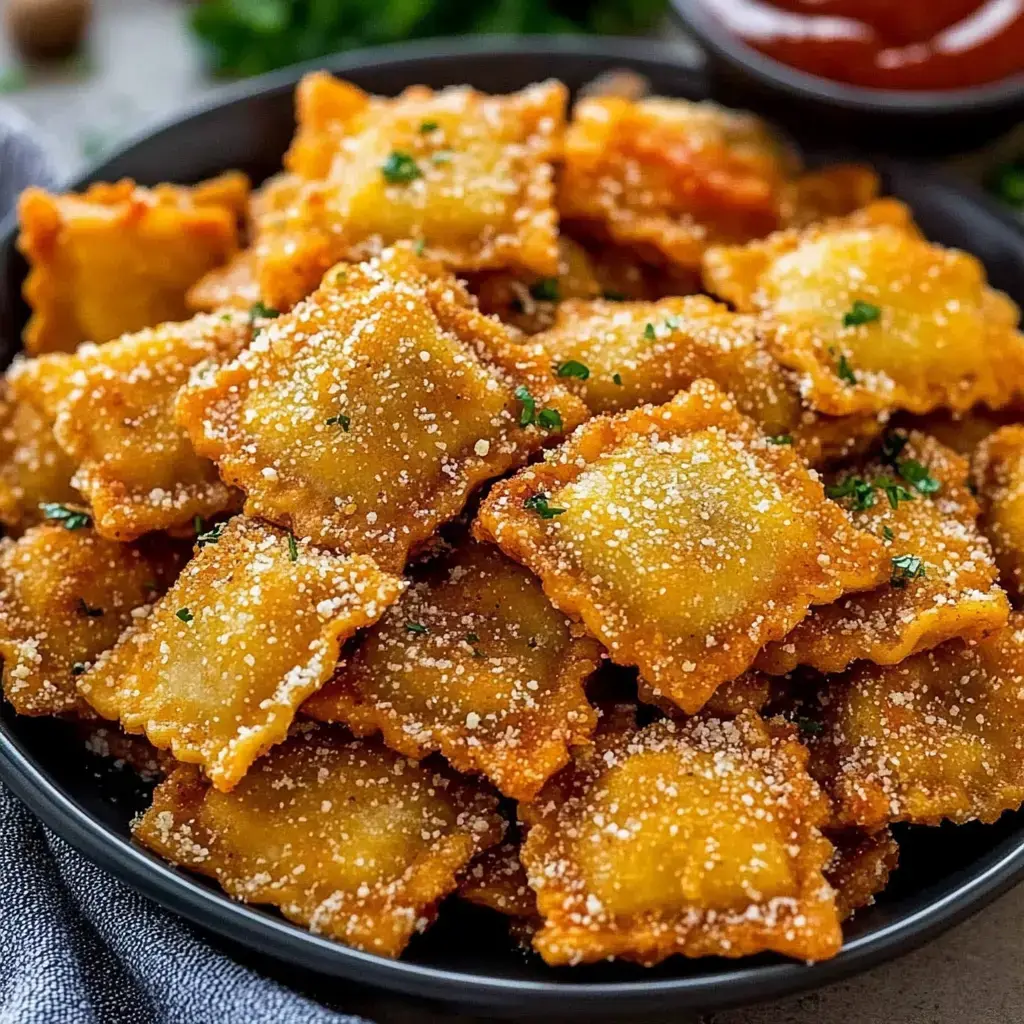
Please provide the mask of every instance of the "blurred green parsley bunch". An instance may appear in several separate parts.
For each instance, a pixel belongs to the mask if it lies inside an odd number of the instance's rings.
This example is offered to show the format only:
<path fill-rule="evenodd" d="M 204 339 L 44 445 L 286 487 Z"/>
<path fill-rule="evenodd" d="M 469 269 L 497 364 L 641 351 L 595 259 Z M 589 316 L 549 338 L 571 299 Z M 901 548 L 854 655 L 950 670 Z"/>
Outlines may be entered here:
<path fill-rule="evenodd" d="M 666 0 L 490 0 L 474 4 L 463 0 L 203 0 L 191 11 L 192 28 L 209 47 L 215 72 L 227 75 L 253 75 L 341 50 L 423 37 L 480 33 L 538 33 L 583 32 L 607 34 L 634 34 L 653 27 L 666 9 Z"/>

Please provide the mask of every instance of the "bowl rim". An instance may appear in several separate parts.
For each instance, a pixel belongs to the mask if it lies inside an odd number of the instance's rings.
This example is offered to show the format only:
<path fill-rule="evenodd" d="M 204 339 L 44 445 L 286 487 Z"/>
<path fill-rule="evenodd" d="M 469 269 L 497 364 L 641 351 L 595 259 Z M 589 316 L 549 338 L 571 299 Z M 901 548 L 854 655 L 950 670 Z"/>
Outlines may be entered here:
<path fill-rule="evenodd" d="M 931 886 L 915 897 L 917 908 L 847 941 L 836 958 L 811 965 L 788 961 L 736 965 L 688 977 L 606 982 L 541 981 L 485 975 L 378 957 L 334 942 L 262 910 L 235 901 L 128 841 L 71 797 L 0 718 L 0 779 L 48 826 L 82 854 L 132 888 L 201 927 L 283 962 L 410 995 L 508 1014 L 553 1012 L 594 1017 L 640 1009 L 719 1009 L 804 991 L 858 972 L 912 950 L 977 911 L 1024 878 L 1024 831 L 1003 838 L 981 857 L 944 879 L 940 897 L 930 896 Z M 699 73 L 679 63 L 677 47 L 652 41 L 575 37 L 528 37 L 425 41 L 348 52 L 316 60 L 215 90 L 211 95 L 135 135 L 65 186 L 76 189 L 103 174 L 105 168 L 165 131 L 179 129 L 217 109 L 264 95 L 290 90 L 306 70 L 322 68 L 342 74 L 373 66 L 410 66 L 411 75 L 422 62 L 480 58 L 506 60 L 521 55 L 578 55 L 600 61 L 628 60 L 699 80 Z M 1021 227 L 1010 215 L 964 188 L 966 202 L 981 205 L 1018 233 Z M 13 213 L 0 224 L 0 248 L 8 245 L 16 227 Z"/>
<path fill-rule="evenodd" d="M 795 97 L 820 103 L 826 102 L 848 110 L 872 113 L 938 115 L 1000 109 L 1024 101 L 1024 72 L 1019 72 L 995 82 L 948 90 L 901 90 L 874 88 L 836 81 L 798 69 L 759 52 L 729 30 L 713 12 L 713 0 L 670 0 L 674 13 L 697 38 L 698 42 L 718 58 L 741 67 L 748 73 Z"/>

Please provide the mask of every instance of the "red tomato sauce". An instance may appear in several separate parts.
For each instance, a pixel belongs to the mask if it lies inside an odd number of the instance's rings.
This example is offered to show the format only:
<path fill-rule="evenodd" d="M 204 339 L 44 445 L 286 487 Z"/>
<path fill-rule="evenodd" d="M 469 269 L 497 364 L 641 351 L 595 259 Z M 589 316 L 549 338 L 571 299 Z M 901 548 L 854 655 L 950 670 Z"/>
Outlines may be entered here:
<path fill-rule="evenodd" d="M 729 29 L 755 49 L 794 68 L 837 81 L 873 88 L 904 90 L 936 90 L 962 88 L 994 82 L 1024 70 L 1024 0 L 757 0 L 704 0 Z"/>

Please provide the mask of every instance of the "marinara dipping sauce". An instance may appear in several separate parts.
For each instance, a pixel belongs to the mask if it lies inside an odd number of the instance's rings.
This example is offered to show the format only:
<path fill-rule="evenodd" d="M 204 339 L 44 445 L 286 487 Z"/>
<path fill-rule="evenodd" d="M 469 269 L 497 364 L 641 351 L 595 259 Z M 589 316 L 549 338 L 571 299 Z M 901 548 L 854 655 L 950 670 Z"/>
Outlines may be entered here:
<path fill-rule="evenodd" d="M 728 28 L 753 48 L 781 62 L 805 72 L 859 86 L 897 90 L 938 90 L 964 88 L 997 81 L 1024 70 L 1024 0 L 703 0 Z"/>

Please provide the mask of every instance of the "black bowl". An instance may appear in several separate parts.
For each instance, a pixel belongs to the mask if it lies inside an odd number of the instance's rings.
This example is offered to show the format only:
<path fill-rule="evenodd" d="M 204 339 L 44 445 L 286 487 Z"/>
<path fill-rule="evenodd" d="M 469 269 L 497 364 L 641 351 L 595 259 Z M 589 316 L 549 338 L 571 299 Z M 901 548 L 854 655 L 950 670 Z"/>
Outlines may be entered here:
<path fill-rule="evenodd" d="M 1024 72 L 997 82 L 967 88 L 922 91 L 873 89 L 835 81 L 795 69 L 755 50 L 727 28 L 715 13 L 715 0 L 670 0 L 675 14 L 706 50 L 711 58 L 709 69 L 716 82 L 718 92 L 726 103 L 754 106 L 790 126 L 813 123 L 816 139 L 832 144 L 853 142 L 880 151 L 936 155 L 964 151 L 979 145 L 1016 124 L 1024 113 Z"/>
<path fill-rule="evenodd" d="M 147 797 L 131 777 L 85 754 L 59 721 L 18 718 L 7 704 L 0 709 L 0 777 L 57 833 L 129 885 L 202 926 L 289 970 L 299 968 L 511 1017 L 550 1013 L 559 1016 L 635 1015 L 657 1009 L 718 1008 L 813 987 L 908 951 L 981 907 L 1024 876 L 1024 815 L 1006 815 L 996 826 L 900 830 L 902 864 L 885 894 L 852 922 L 844 950 L 832 960 L 811 967 L 767 955 L 740 961 L 673 959 L 650 971 L 620 963 L 556 970 L 512 950 L 498 915 L 450 901 L 435 928 L 415 940 L 402 962 L 387 961 L 310 934 L 269 911 L 233 902 L 212 885 L 167 865 L 130 842 L 127 822 Z M 697 99 L 709 95 L 704 79 L 674 62 L 672 49 L 650 43 L 546 38 L 502 42 L 431 43 L 340 56 L 319 63 L 374 91 L 391 94 L 416 81 L 436 86 L 467 81 L 489 91 L 509 90 L 550 75 L 578 87 L 605 70 L 627 67 L 647 76 L 656 91 Z M 143 136 L 74 184 L 129 175 L 143 182 L 193 181 L 229 167 L 241 167 L 260 179 L 276 168 L 293 128 L 291 92 L 302 68 L 241 84 L 194 111 Z M 887 162 L 882 167 L 888 189 L 910 203 L 925 231 L 936 240 L 972 250 L 982 258 L 994 283 L 1024 302 L 1024 239 L 1012 221 L 987 201 L 916 167 Z M 18 293 L 25 268 L 13 245 L 14 224 L 9 220 L 0 230 L 0 340 L 10 358 L 26 313 Z"/>

